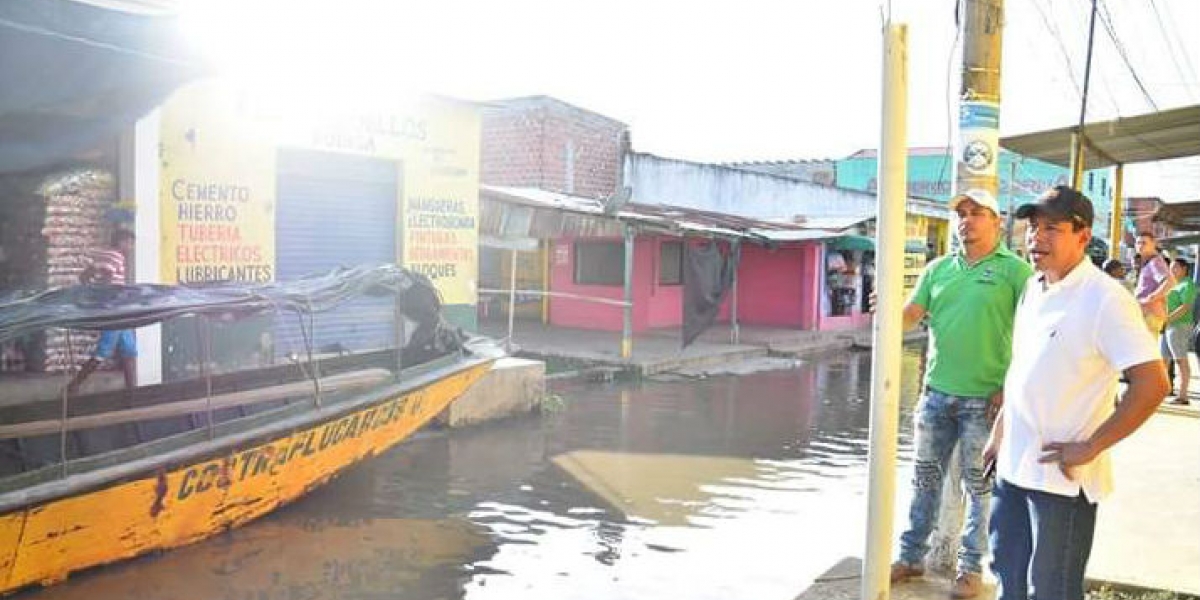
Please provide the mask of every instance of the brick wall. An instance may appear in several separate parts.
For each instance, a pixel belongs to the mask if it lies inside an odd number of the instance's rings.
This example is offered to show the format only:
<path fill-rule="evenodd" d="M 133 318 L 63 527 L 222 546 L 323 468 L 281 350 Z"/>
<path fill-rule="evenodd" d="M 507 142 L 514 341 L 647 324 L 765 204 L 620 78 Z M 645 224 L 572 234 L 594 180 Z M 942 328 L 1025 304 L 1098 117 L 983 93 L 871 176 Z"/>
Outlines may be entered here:
<path fill-rule="evenodd" d="M 628 143 L 628 127 L 623 123 L 546 96 L 500 100 L 484 111 L 482 125 L 481 180 L 483 184 L 523 187 L 533 187 L 587 197 L 600 198 L 613 194 L 620 186 L 623 157 Z"/>

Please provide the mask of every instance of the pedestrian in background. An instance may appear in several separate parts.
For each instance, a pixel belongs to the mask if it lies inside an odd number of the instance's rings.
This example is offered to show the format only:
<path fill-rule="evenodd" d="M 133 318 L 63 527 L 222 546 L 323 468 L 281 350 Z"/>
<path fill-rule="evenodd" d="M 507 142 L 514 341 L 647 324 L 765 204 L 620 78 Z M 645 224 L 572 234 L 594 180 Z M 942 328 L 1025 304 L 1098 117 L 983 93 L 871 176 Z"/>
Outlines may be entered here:
<path fill-rule="evenodd" d="M 100 335 L 95 352 L 72 379 L 66 388 L 69 394 L 75 394 L 84 381 L 106 360 L 115 360 L 123 372 L 126 389 L 133 389 L 136 385 L 136 365 L 137 349 L 133 330 L 103 330 Z M 117 284 L 122 285 L 126 283 L 125 265 L 127 255 L 133 251 L 135 237 L 132 231 L 122 229 L 118 229 L 113 232 L 110 247 L 91 251 L 85 258 L 87 265 L 79 277 L 82 284 Z"/>
<path fill-rule="evenodd" d="M 1189 405 L 1189 385 L 1191 372 L 1188 354 L 1190 350 L 1192 333 L 1195 325 L 1195 316 L 1192 309 L 1197 299 L 1197 289 L 1191 278 L 1192 265 L 1185 259 L 1176 257 L 1171 263 L 1171 273 L 1176 283 L 1166 296 L 1166 303 L 1168 312 L 1166 329 L 1163 336 L 1166 342 L 1167 354 L 1164 358 L 1174 363 L 1179 382 L 1176 397 L 1170 404 L 1181 405 Z"/>
<path fill-rule="evenodd" d="M 1141 231 L 1136 238 L 1135 248 L 1141 259 L 1135 290 L 1135 295 L 1140 305 L 1148 329 L 1156 336 L 1161 333 L 1165 324 L 1167 315 L 1165 298 L 1167 293 L 1174 285 L 1166 259 L 1159 252 L 1154 234 L 1148 231 Z"/>
<path fill-rule="evenodd" d="M 1016 212 L 1018 218 L 1029 219 L 1027 242 L 1037 275 L 1028 283 L 1016 311 L 1013 338 L 1014 356 L 1004 384 L 1005 402 L 983 455 L 996 463 L 996 478 L 990 525 L 993 570 L 999 581 L 998 597 L 1002 600 L 1054 599 L 1082 600 L 1084 575 L 1092 545 L 1098 503 L 1111 492 L 1113 485 L 1108 449 L 1141 426 L 1151 416 L 1167 392 L 1166 372 L 1137 301 L 1093 264 L 1086 255 L 1094 214 L 1090 200 L 1074 189 L 1061 185 Z M 1126 373 L 1129 384 L 1114 407 L 1120 372 Z"/>
<path fill-rule="evenodd" d="M 1165 298 L 1167 293 L 1174 286 L 1167 260 L 1158 247 L 1154 234 L 1149 231 L 1141 231 L 1135 240 L 1135 249 L 1140 260 L 1134 292 L 1139 302 L 1146 325 L 1159 342 L 1161 355 L 1167 356 L 1166 339 L 1162 335 L 1165 330 L 1167 312 Z M 1168 380 L 1172 385 L 1170 393 L 1174 394 L 1174 362 L 1163 358 L 1168 374 Z"/>
<path fill-rule="evenodd" d="M 1102 270 L 1111 277 L 1120 282 L 1124 282 L 1127 275 L 1127 271 L 1125 265 L 1119 260 L 1114 258 L 1110 258 L 1103 263 Z"/>
<path fill-rule="evenodd" d="M 995 198 L 986 191 L 971 190 L 954 197 L 948 205 L 956 214 L 956 231 L 962 249 L 927 264 L 903 312 L 904 329 L 911 329 L 928 315 L 930 337 L 924 394 L 914 415 L 915 457 L 912 498 L 907 529 L 901 534 L 898 560 L 891 567 L 890 578 L 893 583 L 923 575 L 929 537 L 938 521 L 944 477 L 954 448 L 958 446 L 963 483 L 969 501 L 957 559 L 957 572 L 951 594 L 956 598 L 969 598 L 981 593 L 982 558 L 987 554 L 987 519 L 991 491 L 981 455 L 997 408 L 1003 401 L 1002 386 L 1011 356 L 1013 313 L 1023 287 L 1033 271 L 1029 264 L 1006 248 L 1001 240 L 1001 221 Z"/>

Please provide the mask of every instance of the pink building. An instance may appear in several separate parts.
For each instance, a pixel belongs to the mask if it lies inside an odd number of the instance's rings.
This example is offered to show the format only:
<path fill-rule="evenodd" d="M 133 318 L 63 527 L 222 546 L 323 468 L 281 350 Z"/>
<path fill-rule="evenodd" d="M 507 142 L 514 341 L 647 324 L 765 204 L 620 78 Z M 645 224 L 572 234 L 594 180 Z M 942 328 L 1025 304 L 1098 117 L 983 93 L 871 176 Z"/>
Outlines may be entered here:
<path fill-rule="evenodd" d="M 866 327 L 871 319 L 857 304 L 844 315 L 823 314 L 822 305 L 826 275 L 823 268 L 826 245 L 820 241 L 784 243 L 775 248 L 743 243 L 736 284 L 738 324 L 802 330 L 836 330 Z M 682 246 L 686 243 L 703 243 L 678 237 L 651 234 L 637 236 L 634 245 L 633 295 L 633 328 L 635 333 L 655 329 L 680 327 L 683 321 L 682 300 Z M 573 295 L 606 298 L 619 301 L 623 299 L 623 239 L 616 237 L 604 238 L 559 238 L 552 242 L 549 290 Z M 622 309 L 567 297 L 550 297 L 548 324 L 572 328 L 622 331 Z M 718 322 L 731 322 L 733 290 L 726 297 Z"/>
<path fill-rule="evenodd" d="M 553 326 L 606 331 L 622 331 L 624 314 L 620 306 L 598 303 L 588 299 L 624 300 L 624 226 L 634 227 L 632 286 L 633 299 L 632 322 L 634 332 L 681 327 L 683 320 L 683 277 L 684 245 L 709 243 L 714 239 L 727 252 L 732 239 L 741 240 L 741 254 L 735 289 L 727 293 L 718 322 L 732 322 L 735 292 L 738 324 L 801 330 L 835 330 L 866 327 L 871 317 L 863 311 L 862 269 L 864 250 L 838 249 L 844 232 L 820 230 L 676 207 L 628 205 L 615 214 L 606 214 L 600 202 L 537 189 L 484 186 L 481 192 L 484 230 L 502 228 L 504 223 L 529 222 L 525 237 L 538 240 L 540 269 L 527 268 L 518 276 L 523 290 L 535 285 L 550 293 L 540 312 L 543 321 Z M 503 259 L 491 269 L 496 283 L 482 287 L 505 286 Z M 851 274 L 859 279 L 850 285 L 853 295 L 834 291 Z"/>
<path fill-rule="evenodd" d="M 637 186 L 640 193 L 657 190 L 670 197 L 691 198 L 692 193 L 670 194 L 670 186 L 653 185 L 645 162 L 656 157 L 642 156 L 641 180 L 631 183 L 627 170 L 631 156 L 627 124 L 547 96 L 536 96 L 493 101 L 483 113 L 481 145 L 481 242 L 480 259 L 481 319 L 505 313 L 509 298 L 491 291 L 509 288 L 514 261 L 516 289 L 551 292 L 550 298 L 520 293 L 516 299 L 516 317 L 562 327 L 622 331 L 623 308 L 579 299 L 571 296 L 624 300 L 624 226 L 637 230 L 633 252 L 633 331 L 679 327 L 682 323 L 682 243 L 701 243 L 702 239 L 743 240 L 736 287 L 738 323 L 803 330 L 833 330 L 867 326 L 870 317 L 861 312 L 861 285 L 852 286 L 863 254 L 832 249 L 826 241 L 835 240 L 855 222 L 826 228 L 780 223 L 707 210 L 657 204 L 628 206 L 607 212 L 601 199 L 618 197 L 622 184 Z M 802 185 L 790 179 L 722 167 L 711 167 L 726 175 L 773 180 L 772 199 L 792 198 L 787 186 Z M 844 196 L 858 194 L 804 183 L 807 196 L 818 195 L 842 210 L 863 200 Z M 731 290 L 719 319 L 727 322 L 733 319 L 733 294 Z M 741 204 L 756 200 L 748 195 Z"/>

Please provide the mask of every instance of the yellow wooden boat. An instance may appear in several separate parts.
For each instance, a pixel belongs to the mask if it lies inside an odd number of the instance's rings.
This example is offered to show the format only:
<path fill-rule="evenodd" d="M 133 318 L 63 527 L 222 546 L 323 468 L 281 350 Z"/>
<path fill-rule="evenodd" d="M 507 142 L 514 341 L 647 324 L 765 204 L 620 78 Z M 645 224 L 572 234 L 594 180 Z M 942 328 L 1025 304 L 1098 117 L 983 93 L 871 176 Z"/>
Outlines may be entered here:
<path fill-rule="evenodd" d="M 139 389 L 133 394 L 114 392 L 57 404 L 52 400 L 0 410 L 0 450 L 49 453 L 58 443 L 63 461 L 26 461 L 26 468 L 0 478 L 0 593 L 61 580 L 75 571 L 194 542 L 250 521 L 299 497 L 355 463 L 390 449 L 437 415 L 486 373 L 497 355 L 492 351 L 473 353 L 469 345 L 403 370 L 387 366 L 399 363 L 396 350 L 326 360 L 320 364 L 322 377 L 305 377 L 296 364 Z"/>

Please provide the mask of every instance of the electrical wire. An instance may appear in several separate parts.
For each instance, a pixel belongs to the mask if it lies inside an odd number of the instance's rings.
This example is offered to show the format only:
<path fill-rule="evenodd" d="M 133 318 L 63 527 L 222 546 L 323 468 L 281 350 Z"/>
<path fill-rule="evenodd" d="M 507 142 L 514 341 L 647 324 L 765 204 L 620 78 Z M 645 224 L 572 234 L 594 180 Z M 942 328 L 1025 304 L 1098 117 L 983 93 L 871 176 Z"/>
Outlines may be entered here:
<path fill-rule="evenodd" d="M 1083 92 L 1079 83 L 1075 78 L 1075 73 L 1070 54 L 1063 42 L 1063 37 L 1060 31 L 1050 18 L 1046 14 L 1037 0 L 1029 0 L 1036 10 L 1042 22 L 1049 32 L 1051 37 L 1056 43 L 1061 55 L 1065 62 L 1069 80 L 1074 88 L 1079 98 L 1082 98 Z"/>
<path fill-rule="evenodd" d="M 1184 84 L 1190 98 L 1196 99 L 1188 82 L 1197 82 L 1198 78 L 1189 56 L 1182 44 L 1182 37 L 1175 25 L 1174 21 L 1171 21 L 1176 40 L 1180 47 L 1180 53 L 1183 57 L 1187 73 L 1181 65 L 1175 51 L 1175 45 L 1171 43 L 1171 37 L 1168 33 L 1156 0 L 1149 0 L 1157 25 L 1172 61 Z"/>
<path fill-rule="evenodd" d="M 951 99 L 951 91 L 954 79 L 954 68 L 956 53 L 961 37 L 963 27 L 961 12 L 964 0 L 955 0 L 954 20 L 955 24 L 955 36 L 952 42 L 948 56 L 946 75 L 946 89 L 944 97 L 946 104 L 946 116 L 947 128 L 943 159 L 936 182 L 940 184 L 945 179 L 949 166 L 952 162 L 953 152 L 953 136 L 955 131 L 954 122 L 955 111 Z"/>
<path fill-rule="evenodd" d="M 1159 111 L 1158 106 L 1150 94 L 1133 64 L 1128 56 L 1128 52 L 1116 33 L 1108 7 L 1106 2 L 1102 0 L 1096 0 L 1101 8 L 1099 15 L 1101 21 L 1113 42 L 1115 47 L 1143 96 L 1154 111 Z"/>

